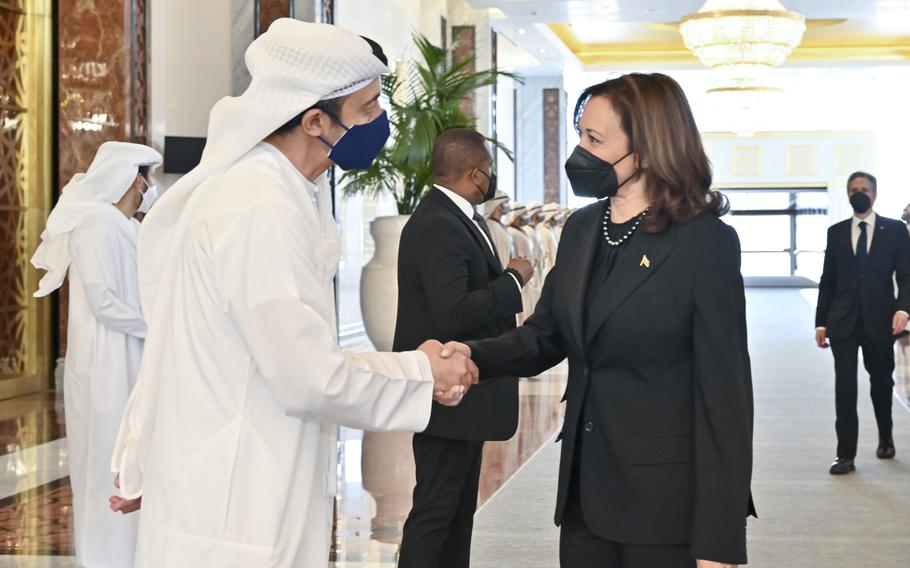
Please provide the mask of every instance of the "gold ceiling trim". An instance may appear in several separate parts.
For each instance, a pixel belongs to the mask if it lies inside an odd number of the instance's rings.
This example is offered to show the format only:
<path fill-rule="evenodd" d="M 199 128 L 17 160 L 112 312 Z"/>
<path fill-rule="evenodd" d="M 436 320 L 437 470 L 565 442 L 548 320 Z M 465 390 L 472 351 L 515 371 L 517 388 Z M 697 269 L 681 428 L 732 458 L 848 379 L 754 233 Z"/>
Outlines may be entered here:
<path fill-rule="evenodd" d="M 699 60 L 683 44 L 681 36 L 677 36 L 678 44 L 657 44 L 653 47 L 624 43 L 589 43 L 581 41 L 572 29 L 571 25 L 562 23 L 551 23 L 547 26 L 579 60 L 584 66 L 597 67 L 613 65 L 631 65 L 656 64 L 701 66 Z M 904 62 L 910 61 L 910 39 L 894 39 L 886 43 L 875 43 L 875 38 L 865 37 L 863 41 L 836 45 L 814 45 L 804 42 L 793 50 L 786 62 L 854 62 L 859 61 Z M 807 26 L 811 29 L 831 26 L 846 21 L 842 19 L 807 20 Z M 678 32 L 678 23 L 647 23 L 646 27 L 660 30 Z"/>
<path fill-rule="evenodd" d="M 743 9 L 737 10 L 717 10 L 706 12 L 698 12 L 687 15 L 682 18 L 681 22 L 684 22 L 696 20 L 711 19 L 723 17 L 751 17 L 756 16 L 763 17 L 786 18 L 798 21 L 803 21 L 803 15 L 793 11 Z"/>

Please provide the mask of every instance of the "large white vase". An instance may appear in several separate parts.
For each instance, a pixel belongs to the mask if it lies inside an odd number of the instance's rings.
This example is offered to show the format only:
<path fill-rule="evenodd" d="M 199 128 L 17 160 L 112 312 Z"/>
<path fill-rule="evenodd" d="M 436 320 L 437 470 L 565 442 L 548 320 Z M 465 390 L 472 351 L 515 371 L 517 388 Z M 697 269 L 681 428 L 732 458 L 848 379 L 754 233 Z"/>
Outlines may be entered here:
<path fill-rule="evenodd" d="M 378 351 L 391 351 L 394 337 L 397 312 L 398 284 L 397 279 L 399 245 L 402 229 L 410 217 L 405 215 L 377 217 L 371 224 L 370 231 L 375 244 L 375 251 L 373 257 L 365 266 L 362 273 L 360 288 L 361 300 L 361 307 L 365 329 L 370 340 Z"/>

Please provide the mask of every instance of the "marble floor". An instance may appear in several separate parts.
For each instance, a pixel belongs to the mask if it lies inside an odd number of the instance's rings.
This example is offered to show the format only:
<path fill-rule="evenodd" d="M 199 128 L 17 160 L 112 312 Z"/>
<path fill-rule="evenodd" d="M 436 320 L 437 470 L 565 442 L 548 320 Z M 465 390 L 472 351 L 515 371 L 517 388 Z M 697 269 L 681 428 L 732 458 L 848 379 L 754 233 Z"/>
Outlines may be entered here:
<path fill-rule="evenodd" d="M 74 568 L 71 511 L 72 496 L 69 483 L 62 397 L 50 391 L 0 401 L 0 568 Z M 410 494 L 415 482 L 410 433 L 374 433 L 342 428 L 339 443 L 339 485 L 331 555 L 333 568 L 349 568 L 394 566 L 402 527 L 410 507 Z M 561 398 L 566 378 L 566 366 L 562 365 L 540 377 L 520 380 L 520 422 L 518 434 L 508 441 L 485 445 L 479 501 L 481 508 L 555 434 L 562 421 Z"/>
<path fill-rule="evenodd" d="M 0 568 L 76 568 L 73 558 L 71 504 L 62 398 L 52 391 L 0 401 Z M 394 566 L 402 527 L 409 509 L 414 476 L 409 434 L 374 433 L 342 429 L 339 444 L 339 483 L 331 557 L 331 568 L 385 568 Z M 510 516 L 517 501 L 529 510 L 548 511 L 552 506 L 549 486 L 529 494 L 528 485 L 541 486 L 551 481 L 554 456 L 550 442 L 562 422 L 561 396 L 566 382 L 565 363 L 542 376 L 520 381 L 520 422 L 518 434 L 507 442 L 488 443 L 485 447 L 479 502 L 479 521 L 501 527 L 503 514 Z M 777 364 L 782 347 L 773 341 L 782 322 L 772 317 L 749 317 L 755 369 Z M 812 351 L 810 328 L 804 346 L 791 353 L 792 363 L 827 369 L 828 358 Z M 532 527 L 526 534 L 553 532 L 548 513 L 530 514 L 534 519 L 516 519 L 507 530 L 511 537 L 516 521 Z M 895 397 L 910 409 L 910 368 L 897 368 Z M 494 552 L 495 559 L 477 566 L 498 566 L 500 544 L 477 538 L 474 545 L 481 561 Z M 754 316 L 769 307 L 768 293 L 750 292 L 750 313 Z M 830 393 L 814 388 L 798 395 L 811 398 L 830 411 Z M 812 291 L 802 291 L 803 302 L 791 302 L 806 312 L 816 302 Z M 826 422 L 818 435 L 828 443 L 833 433 Z M 761 422 L 769 410 L 758 404 L 756 422 Z M 825 462 L 831 449 L 826 445 L 816 461 Z M 536 564 L 523 562 L 522 566 L 550 565 L 549 561 L 538 559 Z M 799 320 L 795 327 L 812 326 Z M 828 378 L 820 377 L 819 384 L 828 384 Z M 897 404 L 894 412 L 905 411 Z M 794 336 L 794 344 L 804 345 Z"/>

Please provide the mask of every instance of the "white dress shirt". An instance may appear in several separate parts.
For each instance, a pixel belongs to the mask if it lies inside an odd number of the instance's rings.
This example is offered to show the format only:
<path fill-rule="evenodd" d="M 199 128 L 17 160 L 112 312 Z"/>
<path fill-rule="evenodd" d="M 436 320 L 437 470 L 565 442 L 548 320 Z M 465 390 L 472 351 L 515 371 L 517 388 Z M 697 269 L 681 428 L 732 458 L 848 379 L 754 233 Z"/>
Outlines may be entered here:
<path fill-rule="evenodd" d="M 874 237 L 877 216 L 873 211 L 867 218 L 862 219 L 854 215 L 852 219 L 852 247 L 855 255 L 861 230 L 859 225 L 862 221 L 866 223 L 867 245 L 867 254 L 871 249 L 872 241 Z"/>
<path fill-rule="evenodd" d="M 483 237 L 491 252 L 495 253 L 495 249 L 490 239 L 474 218 L 476 212 L 472 204 L 463 197 L 448 189 L 437 184 L 433 185 L 450 199 L 457 207 L 477 228 Z M 513 273 L 509 273 L 518 287 L 520 292 L 522 285 Z"/>

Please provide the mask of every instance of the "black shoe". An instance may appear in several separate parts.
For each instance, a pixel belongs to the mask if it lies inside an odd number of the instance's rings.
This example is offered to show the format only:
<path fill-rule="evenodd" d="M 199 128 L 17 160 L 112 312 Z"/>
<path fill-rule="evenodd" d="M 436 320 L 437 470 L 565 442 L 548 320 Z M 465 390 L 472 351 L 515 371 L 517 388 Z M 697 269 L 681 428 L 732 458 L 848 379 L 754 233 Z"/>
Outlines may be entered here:
<path fill-rule="evenodd" d="M 895 448 L 893 440 L 881 441 L 877 450 L 876 455 L 878 459 L 893 459 L 896 454 Z"/>
<path fill-rule="evenodd" d="M 831 466 L 829 471 L 833 475 L 843 475 L 855 472 L 854 459 L 838 458 Z"/>

